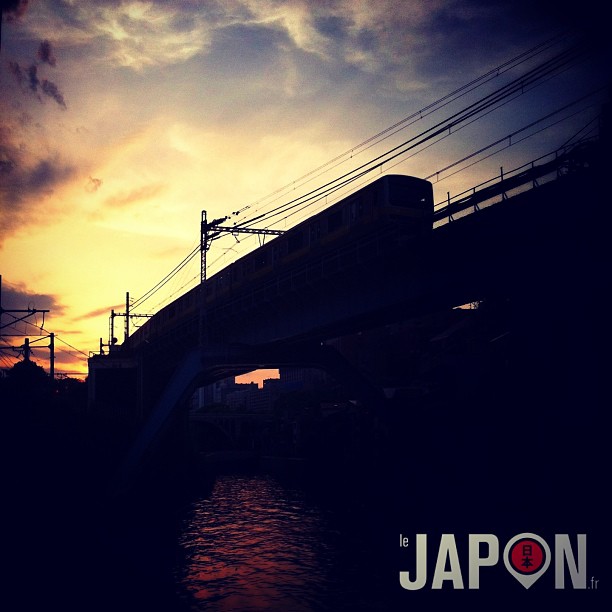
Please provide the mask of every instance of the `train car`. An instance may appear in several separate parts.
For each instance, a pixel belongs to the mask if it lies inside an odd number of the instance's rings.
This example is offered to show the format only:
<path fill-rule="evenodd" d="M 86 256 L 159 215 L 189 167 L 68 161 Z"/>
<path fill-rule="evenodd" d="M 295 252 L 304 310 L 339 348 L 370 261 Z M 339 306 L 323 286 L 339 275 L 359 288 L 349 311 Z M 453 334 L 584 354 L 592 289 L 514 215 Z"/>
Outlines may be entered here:
<path fill-rule="evenodd" d="M 154 343 L 163 338 L 198 335 L 198 311 L 201 305 L 209 309 L 225 308 L 232 301 L 236 311 L 247 308 L 259 299 L 274 299 L 283 289 L 280 281 L 290 275 L 293 288 L 300 272 L 307 283 L 341 271 L 343 251 L 345 259 L 353 256 L 349 250 L 359 244 L 366 249 L 375 242 L 389 246 L 390 242 L 429 234 L 432 229 L 433 207 L 433 190 L 430 181 L 404 175 L 385 175 L 297 225 L 282 235 L 244 256 L 209 278 L 203 286 L 196 287 L 161 310 L 134 333 L 128 341 L 130 349 L 145 342 Z M 236 299 L 242 300 L 242 305 L 236 306 Z"/>
<path fill-rule="evenodd" d="M 433 190 L 430 181 L 404 175 L 386 175 L 295 226 L 281 236 L 241 258 L 210 278 L 205 289 L 205 300 L 208 305 L 228 297 L 245 286 L 302 262 L 308 257 L 335 248 L 340 244 L 358 240 L 366 235 L 371 236 L 392 229 L 397 234 L 407 236 L 428 233 L 432 228 L 433 202 Z"/>

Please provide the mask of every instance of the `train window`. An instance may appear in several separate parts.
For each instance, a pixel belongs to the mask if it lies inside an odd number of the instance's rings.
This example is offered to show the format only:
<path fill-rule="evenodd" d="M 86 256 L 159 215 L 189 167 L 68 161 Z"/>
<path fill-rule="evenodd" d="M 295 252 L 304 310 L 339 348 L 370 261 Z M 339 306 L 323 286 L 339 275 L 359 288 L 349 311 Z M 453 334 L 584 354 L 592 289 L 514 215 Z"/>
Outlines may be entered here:
<path fill-rule="evenodd" d="M 340 209 L 328 215 L 327 222 L 328 220 L 328 233 L 334 232 L 339 229 L 342 225 L 342 209 Z"/>
<path fill-rule="evenodd" d="M 431 204 L 433 198 L 431 184 L 419 181 L 418 183 L 413 183 L 401 185 L 395 185 L 389 195 L 389 204 L 393 206 L 408 208 L 427 209 Z"/>
<path fill-rule="evenodd" d="M 278 239 L 274 241 L 272 253 L 274 263 L 278 261 L 282 258 L 283 253 L 283 249 L 285 244 L 284 240 Z"/>
<path fill-rule="evenodd" d="M 370 188 L 364 189 L 361 199 L 363 210 L 369 211 L 373 208 L 377 206 L 378 200 L 378 190 Z"/>
<path fill-rule="evenodd" d="M 268 264 L 269 258 L 269 249 L 260 249 L 253 254 L 256 268 L 260 268 L 264 267 Z"/>
<path fill-rule="evenodd" d="M 363 215 L 363 202 L 361 198 L 355 197 L 348 202 L 349 218 L 349 223 L 354 223 L 357 219 Z"/>
<path fill-rule="evenodd" d="M 253 262 L 252 258 L 248 258 L 243 262 L 242 269 L 243 277 L 248 277 L 252 271 L 253 269 Z"/>
<path fill-rule="evenodd" d="M 321 228 L 319 222 L 315 222 L 310 225 L 310 244 L 315 244 L 320 241 L 321 233 Z"/>
<path fill-rule="evenodd" d="M 298 250 L 304 246 L 304 235 L 302 231 L 299 231 L 294 234 L 290 234 L 287 239 L 287 248 L 289 254 Z"/>

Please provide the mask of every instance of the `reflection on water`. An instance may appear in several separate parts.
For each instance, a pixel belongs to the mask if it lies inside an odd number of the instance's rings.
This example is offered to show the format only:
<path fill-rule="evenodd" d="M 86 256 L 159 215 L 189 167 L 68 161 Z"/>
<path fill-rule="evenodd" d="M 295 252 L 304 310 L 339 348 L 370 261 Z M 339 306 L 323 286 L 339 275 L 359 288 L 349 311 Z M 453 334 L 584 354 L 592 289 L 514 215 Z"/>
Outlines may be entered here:
<path fill-rule="evenodd" d="M 202 609 L 216 602 L 217 609 L 232 610 L 265 609 L 292 610 L 309 610 L 317 606 L 316 595 L 324 590 L 328 570 L 333 562 L 333 551 L 319 538 L 323 529 L 321 512 L 315 507 L 307 504 L 299 492 L 286 489 L 269 477 L 225 475 L 218 478 L 210 496 L 195 503 L 192 516 L 181 538 L 181 543 L 187 554 L 182 583 L 193 598 L 203 604 Z"/>
<path fill-rule="evenodd" d="M 360 559 L 364 551 L 337 528 L 332 514 L 312 501 L 300 490 L 286 488 L 271 477 L 246 475 L 223 475 L 218 477 L 211 493 L 194 503 L 192 512 L 185 525 L 180 541 L 185 556 L 178 580 L 194 610 L 315 610 L 344 608 L 348 601 L 360 599 Z"/>

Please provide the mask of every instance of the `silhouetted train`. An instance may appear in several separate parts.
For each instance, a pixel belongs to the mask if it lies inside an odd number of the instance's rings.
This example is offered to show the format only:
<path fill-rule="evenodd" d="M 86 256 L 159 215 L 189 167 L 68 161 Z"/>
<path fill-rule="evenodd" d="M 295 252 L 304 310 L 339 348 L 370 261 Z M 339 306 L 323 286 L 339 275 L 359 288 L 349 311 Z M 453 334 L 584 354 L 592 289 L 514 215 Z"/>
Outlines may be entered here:
<path fill-rule="evenodd" d="M 226 309 L 229 302 L 249 296 L 252 304 L 255 296 L 271 301 L 282 290 L 280 280 L 290 278 L 290 286 L 294 288 L 301 274 L 305 282 L 313 283 L 340 273 L 347 267 L 346 258 L 353 257 L 351 249 L 362 247 L 366 249 L 376 241 L 380 248 L 393 249 L 399 241 L 431 233 L 434 203 L 432 185 L 429 181 L 405 175 L 385 175 L 297 225 L 268 243 L 240 258 L 161 310 L 151 318 L 128 339 L 128 346 L 133 349 L 144 342 L 152 343 L 171 335 L 175 340 L 193 337 L 197 341 L 199 304 L 206 304 L 206 310 Z M 341 253 L 345 253 L 345 261 L 341 262 Z M 359 263 L 353 259 L 353 267 Z"/>

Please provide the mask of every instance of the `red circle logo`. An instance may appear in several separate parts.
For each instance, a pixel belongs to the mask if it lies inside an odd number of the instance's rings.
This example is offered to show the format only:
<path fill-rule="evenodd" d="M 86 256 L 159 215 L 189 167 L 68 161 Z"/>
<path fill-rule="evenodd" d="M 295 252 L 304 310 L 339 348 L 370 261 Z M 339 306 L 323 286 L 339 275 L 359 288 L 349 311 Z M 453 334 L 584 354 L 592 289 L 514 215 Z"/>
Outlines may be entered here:
<path fill-rule="evenodd" d="M 522 574 L 532 574 L 538 571 L 542 567 L 546 560 L 546 552 L 539 542 L 531 538 L 523 538 L 514 543 L 510 550 L 509 559 L 511 565 L 514 570 Z"/>

